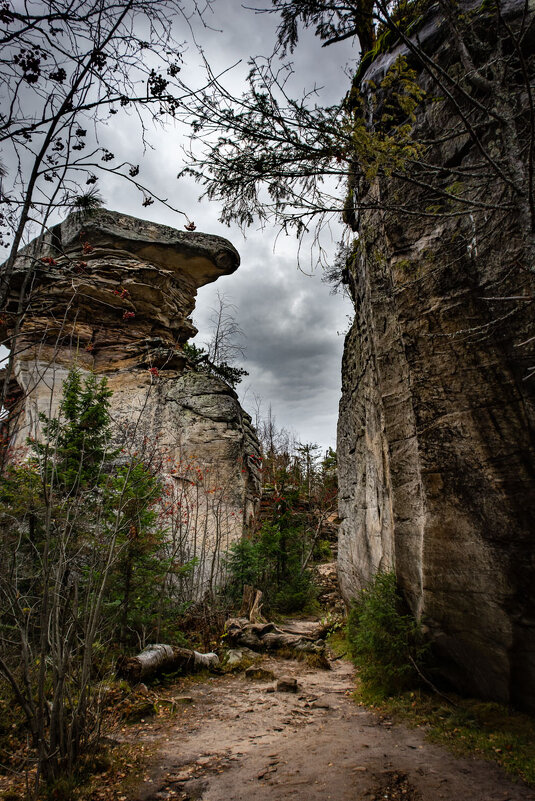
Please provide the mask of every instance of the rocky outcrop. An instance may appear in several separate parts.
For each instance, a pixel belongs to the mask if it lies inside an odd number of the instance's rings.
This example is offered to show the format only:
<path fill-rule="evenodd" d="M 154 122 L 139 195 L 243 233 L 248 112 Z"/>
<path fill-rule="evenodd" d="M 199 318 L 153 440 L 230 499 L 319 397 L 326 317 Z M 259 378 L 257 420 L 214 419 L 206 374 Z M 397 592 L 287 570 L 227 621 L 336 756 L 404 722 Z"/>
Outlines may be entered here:
<path fill-rule="evenodd" d="M 464 197 L 482 197 L 487 210 L 466 214 L 425 187 L 383 176 L 368 184 L 362 175 L 355 175 L 355 188 L 365 209 L 353 223 L 359 237 L 348 263 L 347 278 L 355 306 L 355 319 L 345 344 L 338 439 L 340 499 L 339 574 L 345 600 L 349 600 L 377 571 L 394 569 L 411 610 L 427 625 L 444 672 L 454 685 L 470 693 L 535 709 L 535 380 L 528 377 L 535 358 L 532 304 L 535 291 L 534 272 L 521 215 L 499 180 L 487 181 L 482 195 L 481 150 L 468 135 L 446 136 L 453 127 L 447 102 L 430 100 L 420 104 L 412 128 L 414 140 L 439 143 L 425 155 L 439 170 L 440 186 L 454 194 L 462 175 Z M 398 55 L 404 55 L 417 73 L 419 85 L 433 93 L 430 80 L 403 44 L 378 58 L 363 77 L 371 119 L 378 120 L 388 91 L 380 83 Z M 458 56 L 444 24 L 435 14 L 419 32 L 419 41 L 451 75 L 459 75 Z M 471 110 L 483 146 L 497 158 L 500 153 L 497 127 L 481 123 Z M 507 5 L 510 25 L 525 7 L 511 2 Z M 510 86 L 511 104 L 522 110 L 522 97 Z M 528 23 L 526 19 L 526 52 L 533 52 Z"/>
<path fill-rule="evenodd" d="M 43 360 L 55 361 L 58 353 L 76 351 L 78 364 L 103 373 L 115 372 L 119 369 L 150 367 L 180 368 L 186 363 L 178 346 L 197 333 L 189 317 L 194 308 L 197 289 L 235 271 L 239 265 L 239 255 L 230 243 L 222 238 L 198 233 L 183 232 L 114 212 L 99 210 L 83 216 L 75 213 L 23 250 L 17 260 L 12 288 L 12 301 L 7 311 L 15 308 L 18 291 L 31 274 L 32 290 L 17 350 L 38 348 Z"/>
<path fill-rule="evenodd" d="M 143 450 L 152 461 L 159 460 L 166 482 L 167 526 L 183 562 L 197 559 L 196 571 L 185 578 L 189 597 L 197 597 L 220 582 L 222 574 L 221 557 L 230 544 L 241 536 L 254 511 L 260 492 L 258 445 L 249 417 L 241 408 L 235 391 L 218 377 L 192 369 L 180 346 L 197 331 L 189 318 L 198 288 L 238 268 L 239 256 L 230 243 L 221 238 L 198 233 L 187 233 L 104 210 L 83 217 L 75 214 L 50 230 L 42 242 L 35 241 L 18 257 L 11 303 L 3 320 L 6 335 L 13 334 L 17 296 L 24 281 L 31 279 L 27 308 L 18 338 L 9 403 L 12 411 L 11 448 L 24 448 L 28 436 L 40 437 L 39 413 L 56 415 L 63 382 L 71 365 L 106 376 L 113 395 L 110 408 L 125 451 Z"/>

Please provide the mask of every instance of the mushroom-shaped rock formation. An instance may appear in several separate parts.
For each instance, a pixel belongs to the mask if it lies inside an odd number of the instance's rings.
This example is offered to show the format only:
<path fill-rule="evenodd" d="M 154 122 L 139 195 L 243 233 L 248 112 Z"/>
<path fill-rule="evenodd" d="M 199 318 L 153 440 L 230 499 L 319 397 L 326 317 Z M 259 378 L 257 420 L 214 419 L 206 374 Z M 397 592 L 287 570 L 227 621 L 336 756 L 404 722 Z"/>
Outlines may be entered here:
<path fill-rule="evenodd" d="M 18 350 L 38 348 L 41 358 L 55 361 L 66 347 L 70 355 L 76 348 L 78 363 L 100 372 L 113 372 L 124 367 L 167 366 L 183 364 L 184 360 L 177 346 L 197 333 L 189 317 L 194 308 L 197 289 L 235 271 L 239 265 L 239 254 L 226 239 L 200 233 L 188 233 L 106 210 L 99 210 L 88 215 L 72 214 L 62 223 L 52 228 L 42 240 L 35 240 L 21 252 L 17 260 L 13 285 L 13 306 L 17 300 L 20 287 L 32 270 L 34 278 L 31 299 Z"/>
<path fill-rule="evenodd" d="M 195 557 L 199 564 L 190 578 L 189 597 L 197 597 L 222 580 L 221 557 L 229 544 L 239 538 L 254 512 L 260 490 L 259 447 L 248 415 L 241 408 L 235 391 L 218 377 L 191 369 L 181 345 L 197 331 L 189 318 L 198 288 L 238 269 L 240 255 L 226 239 L 200 233 L 187 233 L 103 209 L 88 215 L 73 214 L 20 252 L 16 265 L 11 298 L 2 322 L 4 336 L 13 337 L 16 305 L 22 284 L 31 276 L 27 309 L 17 341 L 10 398 L 17 424 L 10 433 L 12 448 L 24 448 L 28 436 L 40 437 L 39 411 L 52 417 L 57 411 L 63 382 L 73 363 L 85 371 L 106 375 L 112 392 L 111 411 L 128 448 L 143 449 L 161 460 L 166 483 L 168 505 L 182 510 L 180 520 L 170 519 L 184 563 Z"/>

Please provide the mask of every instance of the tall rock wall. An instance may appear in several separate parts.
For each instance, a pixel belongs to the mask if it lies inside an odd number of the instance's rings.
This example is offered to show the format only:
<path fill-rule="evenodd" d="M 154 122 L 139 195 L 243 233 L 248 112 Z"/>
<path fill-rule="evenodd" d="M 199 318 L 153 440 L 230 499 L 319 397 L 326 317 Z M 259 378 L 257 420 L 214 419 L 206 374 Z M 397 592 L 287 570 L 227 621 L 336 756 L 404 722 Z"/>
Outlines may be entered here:
<path fill-rule="evenodd" d="M 338 439 L 340 507 L 339 573 L 344 596 L 348 601 L 377 571 L 394 569 L 411 609 L 427 624 L 446 677 L 465 692 L 535 708 L 535 379 L 527 377 L 535 361 L 533 311 L 535 265 L 529 259 L 520 213 L 502 208 L 499 182 L 489 183 L 484 196 L 490 210 L 487 217 L 456 213 L 430 214 L 429 190 L 389 177 L 377 178 L 370 184 L 356 174 L 355 189 L 367 209 L 353 223 L 358 236 L 348 267 L 348 281 L 355 306 L 355 319 L 345 344 Z M 462 177 L 469 182 L 482 155 L 469 137 L 442 135 L 452 127 L 446 102 L 422 102 L 412 129 L 415 140 L 441 142 L 426 155 L 441 168 L 444 188 Z M 434 15 L 419 34 L 419 40 L 445 69 L 455 70 L 457 55 L 444 23 Z M 381 80 L 398 55 L 412 56 L 402 44 L 369 66 L 363 82 L 371 117 L 382 110 Z M 494 133 L 487 126 L 477 128 L 492 153 Z M 434 91 L 424 71 L 417 78 L 423 89 Z M 526 52 L 533 55 L 533 30 L 526 38 Z M 404 212 L 379 207 L 403 206 Z M 521 107 L 526 98 L 511 98 Z M 514 2 L 509 21 L 515 25 Z"/>
<path fill-rule="evenodd" d="M 189 318 L 198 288 L 238 268 L 239 256 L 230 243 L 222 238 L 198 233 L 186 233 L 102 209 L 84 217 L 74 214 L 51 230 L 42 242 L 35 241 L 19 255 L 10 306 L 3 322 L 6 334 L 13 334 L 17 296 L 23 282 L 31 274 L 31 289 L 16 347 L 10 391 L 11 422 L 10 445 L 14 451 L 25 448 L 27 437 L 40 438 L 39 413 L 56 416 L 64 380 L 71 365 L 107 377 L 112 392 L 111 412 L 126 455 L 137 451 L 160 465 L 165 482 L 164 521 L 183 561 L 198 560 L 196 571 L 187 578 L 187 596 L 197 598 L 221 582 L 223 568 L 221 557 L 230 544 L 240 538 L 252 517 L 260 494 L 259 447 L 249 417 L 243 410 L 233 389 L 214 375 L 191 369 L 180 345 L 197 332 Z"/>

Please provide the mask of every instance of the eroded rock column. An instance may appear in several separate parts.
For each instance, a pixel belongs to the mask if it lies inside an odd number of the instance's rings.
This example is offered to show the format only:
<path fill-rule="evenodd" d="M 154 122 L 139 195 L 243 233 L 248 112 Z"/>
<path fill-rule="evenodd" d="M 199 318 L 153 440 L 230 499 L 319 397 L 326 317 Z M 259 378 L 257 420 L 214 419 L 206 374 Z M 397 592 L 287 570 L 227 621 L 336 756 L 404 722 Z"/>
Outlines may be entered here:
<path fill-rule="evenodd" d="M 427 624 L 444 673 L 454 685 L 470 693 L 535 709 L 535 382 L 528 374 L 535 363 L 533 309 L 535 266 L 526 258 L 525 236 L 511 200 L 510 211 L 502 214 L 503 186 L 491 181 L 484 196 L 488 207 L 501 212 L 461 214 L 454 202 L 437 214 L 428 188 L 382 176 L 369 184 L 360 174 L 354 184 L 359 201 L 370 208 L 352 222 L 359 236 L 348 265 L 348 280 L 355 307 L 355 320 L 346 341 L 338 439 L 340 482 L 340 578 L 347 601 L 379 570 L 394 569 L 412 611 Z M 436 165 L 444 187 L 462 179 L 465 198 L 477 189 L 468 184 L 482 156 L 468 135 L 444 136 L 453 126 L 446 103 L 439 99 L 421 67 L 417 79 L 429 95 L 418 108 L 413 130 L 415 141 L 440 143 L 426 151 L 426 159 Z M 362 78 L 372 114 L 380 115 L 385 92 L 378 89 L 389 67 L 401 56 L 415 69 L 409 49 L 398 43 L 392 52 L 379 56 Z M 418 43 L 449 69 L 457 57 L 442 21 L 436 15 L 418 30 Z M 485 148 L 496 147 L 495 131 L 482 120 L 481 129 Z M 509 24 L 516 25 L 523 15 L 523 3 L 508 4 Z"/>
<path fill-rule="evenodd" d="M 190 319 L 198 288 L 238 269 L 240 255 L 226 239 L 199 233 L 188 233 L 105 210 L 82 217 L 75 214 L 49 232 L 42 242 L 35 241 L 19 255 L 10 306 L 3 322 L 4 335 L 12 335 L 18 291 L 31 273 L 31 290 L 16 349 L 10 396 L 11 410 L 17 412 L 11 432 L 11 449 L 25 450 L 27 437 L 40 437 L 39 412 L 53 417 L 57 412 L 63 382 L 71 366 L 106 376 L 112 393 L 111 410 L 116 430 L 122 434 L 126 453 L 142 452 L 160 463 L 166 486 L 165 509 L 172 509 L 165 522 L 185 562 L 196 559 L 199 563 L 188 580 L 192 598 L 220 584 L 223 572 L 221 558 L 231 543 L 240 538 L 253 513 L 260 493 L 259 448 L 248 414 L 241 408 L 233 388 L 209 373 L 194 371 L 184 355 L 181 345 L 197 332 Z"/>

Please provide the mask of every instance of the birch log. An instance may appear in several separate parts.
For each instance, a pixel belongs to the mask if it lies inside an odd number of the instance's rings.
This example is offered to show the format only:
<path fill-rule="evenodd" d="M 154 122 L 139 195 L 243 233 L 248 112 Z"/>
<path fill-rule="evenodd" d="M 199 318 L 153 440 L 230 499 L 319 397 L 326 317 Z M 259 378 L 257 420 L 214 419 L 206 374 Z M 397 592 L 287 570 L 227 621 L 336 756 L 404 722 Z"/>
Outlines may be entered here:
<path fill-rule="evenodd" d="M 134 683 L 165 670 L 172 672 L 180 669 L 186 672 L 194 672 L 204 669 L 211 669 L 219 665 L 219 659 L 215 653 L 202 654 L 193 650 L 162 644 L 154 644 L 148 646 L 135 657 L 120 657 L 117 662 L 117 674 Z"/>

